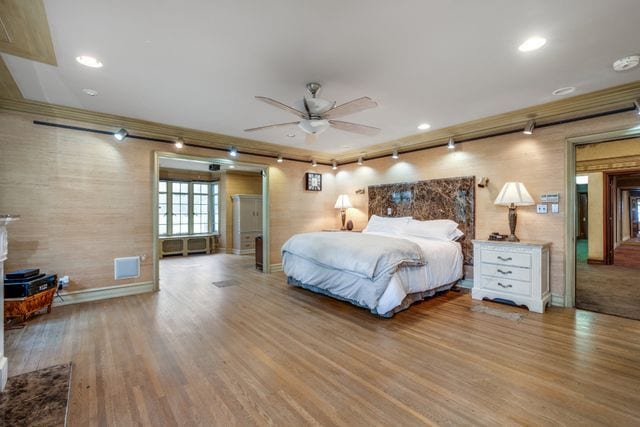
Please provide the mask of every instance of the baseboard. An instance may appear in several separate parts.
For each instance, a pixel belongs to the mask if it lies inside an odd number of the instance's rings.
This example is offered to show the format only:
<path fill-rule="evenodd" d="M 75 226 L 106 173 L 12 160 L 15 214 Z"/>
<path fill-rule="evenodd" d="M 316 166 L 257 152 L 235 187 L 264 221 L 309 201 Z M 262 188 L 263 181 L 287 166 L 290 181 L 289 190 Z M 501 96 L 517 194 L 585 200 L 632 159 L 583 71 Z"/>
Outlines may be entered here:
<path fill-rule="evenodd" d="M 233 254 L 238 255 L 244 255 L 255 254 L 255 249 L 233 249 L 232 252 Z"/>
<path fill-rule="evenodd" d="M 130 284 L 98 288 L 67 292 L 61 291 L 60 294 L 62 300 L 56 296 L 54 299 L 53 306 L 60 306 L 108 299 L 145 293 L 152 292 L 154 288 L 153 282 L 142 282 Z"/>
<path fill-rule="evenodd" d="M 270 267 L 270 272 L 278 272 L 283 271 L 283 268 L 282 263 L 279 263 L 275 264 L 271 264 Z"/>
<path fill-rule="evenodd" d="M 563 295 L 553 294 L 552 292 L 551 297 L 551 306 L 558 307 L 565 307 L 565 298 Z"/>
<path fill-rule="evenodd" d="M 588 264 L 597 265 L 601 265 L 605 264 L 605 261 L 603 260 L 592 259 L 588 259 L 587 262 Z"/>
<path fill-rule="evenodd" d="M 8 377 L 8 367 L 7 358 L 3 356 L 1 357 L 0 358 L 0 391 L 3 391 L 6 385 L 6 384 Z"/>

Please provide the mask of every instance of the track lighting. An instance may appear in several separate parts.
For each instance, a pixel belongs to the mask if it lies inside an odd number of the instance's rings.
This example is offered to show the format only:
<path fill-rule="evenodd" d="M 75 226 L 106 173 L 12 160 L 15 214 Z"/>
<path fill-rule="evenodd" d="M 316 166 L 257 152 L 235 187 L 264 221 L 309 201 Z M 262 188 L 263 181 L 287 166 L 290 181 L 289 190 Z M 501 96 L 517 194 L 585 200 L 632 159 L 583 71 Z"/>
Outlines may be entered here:
<path fill-rule="evenodd" d="M 317 163 L 315 159 L 312 159 L 311 164 L 312 167 L 316 167 L 317 165 Z"/>
<path fill-rule="evenodd" d="M 236 157 L 238 153 L 237 148 L 233 146 L 230 148 L 229 155 L 230 155 L 234 157 Z"/>
<path fill-rule="evenodd" d="M 336 160 L 332 161 L 332 168 L 333 170 L 337 170 L 338 169 L 336 161 L 334 161 Z"/>
<path fill-rule="evenodd" d="M 640 114 L 640 99 L 638 99 L 634 101 L 634 104 L 636 108 L 636 112 L 639 116 Z"/>
<path fill-rule="evenodd" d="M 181 138 L 177 138 L 175 142 L 175 147 L 179 149 L 183 148 L 184 146 L 184 140 Z"/>
<path fill-rule="evenodd" d="M 280 154 L 278 154 L 277 158 L 277 162 L 280 163 L 284 162 L 283 161 L 283 156 Z"/>
<path fill-rule="evenodd" d="M 399 158 L 398 151 L 397 149 L 394 149 L 392 154 L 392 158 L 394 159 L 398 159 Z"/>
<path fill-rule="evenodd" d="M 360 166 L 362 166 L 364 161 L 363 162 L 363 158 L 361 155 L 358 159 L 357 164 Z"/>
<path fill-rule="evenodd" d="M 535 121 L 533 120 L 529 120 L 525 126 L 523 133 L 527 135 L 532 135 L 535 127 Z"/>
<path fill-rule="evenodd" d="M 128 133 L 123 127 L 113 134 L 113 135 L 116 140 L 120 142 L 122 142 L 128 135 Z"/>
<path fill-rule="evenodd" d="M 454 149 L 455 147 L 455 142 L 453 137 L 450 137 L 448 142 L 447 147 L 449 149 Z"/>

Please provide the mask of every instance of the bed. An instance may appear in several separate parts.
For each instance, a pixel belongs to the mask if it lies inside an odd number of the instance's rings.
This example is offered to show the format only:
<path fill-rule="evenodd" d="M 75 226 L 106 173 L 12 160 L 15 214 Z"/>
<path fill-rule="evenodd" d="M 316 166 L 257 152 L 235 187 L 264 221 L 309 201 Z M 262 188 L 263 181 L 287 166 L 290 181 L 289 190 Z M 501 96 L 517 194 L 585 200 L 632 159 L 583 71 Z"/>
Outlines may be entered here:
<path fill-rule="evenodd" d="M 346 232 L 325 232 L 295 234 L 282 247 L 283 269 L 289 284 L 333 297 L 367 309 L 380 317 L 391 317 L 396 313 L 405 309 L 415 302 L 451 288 L 464 274 L 464 265 L 469 259 L 467 240 L 474 237 L 474 194 L 475 178 L 465 177 L 369 187 L 370 221 L 362 233 Z M 395 218 L 378 215 L 379 211 L 388 212 L 399 214 Z"/>

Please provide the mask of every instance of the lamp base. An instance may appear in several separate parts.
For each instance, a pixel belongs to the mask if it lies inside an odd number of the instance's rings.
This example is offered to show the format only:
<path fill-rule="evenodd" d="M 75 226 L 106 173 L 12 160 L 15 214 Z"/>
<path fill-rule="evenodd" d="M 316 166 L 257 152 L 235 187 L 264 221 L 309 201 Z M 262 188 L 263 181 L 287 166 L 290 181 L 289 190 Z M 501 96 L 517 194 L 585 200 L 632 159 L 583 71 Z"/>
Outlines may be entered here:
<path fill-rule="evenodd" d="M 341 212 L 341 220 L 342 224 L 341 231 L 345 231 L 346 229 L 345 223 L 346 217 L 346 209 L 342 209 Z"/>
<path fill-rule="evenodd" d="M 517 216 L 516 207 L 513 203 L 509 208 L 508 218 L 509 220 L 510 233 L 508 237 L 507 236 L 507 241 L 512 242 L 517 242 L 520 240 L 516 237 L 515 232 L 517 221 Z"/>
<path fill-rule="evenodd" d="M 510 242 L 518 242 L 521 240 L 518 238 L 514 235 L 509 235 L 506 240 Z"/>

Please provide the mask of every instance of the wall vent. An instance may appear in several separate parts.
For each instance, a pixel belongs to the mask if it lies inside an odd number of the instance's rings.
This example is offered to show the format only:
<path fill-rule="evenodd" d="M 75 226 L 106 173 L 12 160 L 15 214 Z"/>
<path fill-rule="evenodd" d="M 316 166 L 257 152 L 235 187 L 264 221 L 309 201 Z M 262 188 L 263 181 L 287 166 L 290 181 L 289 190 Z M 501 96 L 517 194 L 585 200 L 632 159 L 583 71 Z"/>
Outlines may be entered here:
<path fill-rule="evenodd" d="M 117 280 L 121 279 L 136 278 L 140 276 L 140 258 L 136 256 L 132 257 L 114 258 L 114 278 Z"/>

